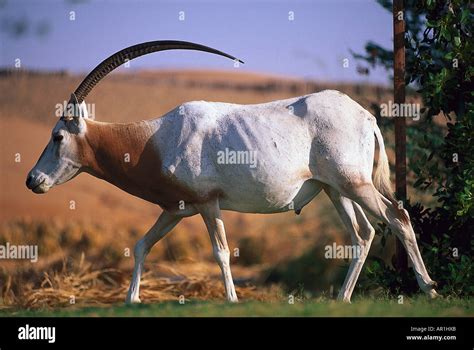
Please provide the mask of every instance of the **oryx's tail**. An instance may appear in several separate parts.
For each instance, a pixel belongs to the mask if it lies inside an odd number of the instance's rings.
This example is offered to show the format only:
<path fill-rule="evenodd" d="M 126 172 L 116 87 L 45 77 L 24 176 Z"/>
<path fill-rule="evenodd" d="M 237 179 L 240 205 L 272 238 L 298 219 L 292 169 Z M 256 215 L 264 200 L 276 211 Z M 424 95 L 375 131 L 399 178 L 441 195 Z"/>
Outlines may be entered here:
<path fill-rule="evenodd" d="M 382 135 L 378 126 L 376 122 L 374 122 L 374 131 L 376 139 L 378 144 L 379 150 L 379 154 L 377 163 L 374 175 L 373 183 L 377 190 L 384 196 L 394 203 L 396 203 L 396 200 L 393 194 L 392 187 L 390 179 L 390 169 L 388 160 L 384 144 Z"/>
<path fill-rule="evenodd" d="M 379 148 L 379 157 L 375 171 L 374 176 L 373 183 L 377 190 L 385 197 L 391 201 L 394 208 L 400 213 L 402 221 L 406 224 L 410 224 L 410 219 L 407 212 L 404 208 L 400 206 L 392 190 L 392 187 L 390 179 L 390 169 L 388 160 L 384 144 L 382 135 L 378 126 L 374 120 L 374 130 L 375 136 L 377 140 Z"/>

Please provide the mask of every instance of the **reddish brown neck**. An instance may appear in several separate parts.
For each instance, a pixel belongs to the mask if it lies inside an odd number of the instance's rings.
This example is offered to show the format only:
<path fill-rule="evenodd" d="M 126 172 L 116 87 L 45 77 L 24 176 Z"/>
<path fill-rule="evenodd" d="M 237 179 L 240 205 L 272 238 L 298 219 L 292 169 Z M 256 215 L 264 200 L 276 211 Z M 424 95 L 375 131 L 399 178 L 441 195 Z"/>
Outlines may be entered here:
<path fill-rule="evenodd" d="M 83 141 L 82 154 L 84 170 L 95 176 L 115 184 L 126 181 L 129 176 L 130 169 L 132 169 L 137 165 L 152 134 L 148 125 L 142 122 L 125 124 L 113 123 L 104 123 L 91 121 L 87 121 L 87 130 Z"/>
<path fill-rule="evenodd" d="M 128 124 L 111 124 L 88 121 L 86 134 L 79 147 L 85 171 L 114 185 L 131 194 L 161 206 L 167 210 L 177 210 L 179 202 L 196 203 L 206 199 L 202 199 L 194 192 L 181 183 L 174 176 L 163 173 L 162 162 L 156 141 L 157 137 L 156 133 L 159 127 L 156 123 L 141 122 Z"/>

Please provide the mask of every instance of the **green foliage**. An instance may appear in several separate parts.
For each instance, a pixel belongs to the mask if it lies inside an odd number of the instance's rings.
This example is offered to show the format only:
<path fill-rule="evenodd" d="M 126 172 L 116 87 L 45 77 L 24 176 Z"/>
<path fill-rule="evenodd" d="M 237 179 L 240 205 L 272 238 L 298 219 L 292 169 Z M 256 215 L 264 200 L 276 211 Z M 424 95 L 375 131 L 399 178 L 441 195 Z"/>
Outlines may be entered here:
<path fill-rule="evenodd" d="M 473 17 L 467 1 L 454 0 L 450 1 L 417 1 L 412 13 L 426 17 L 425 28 L 420 39 L 413 36 L 409 36 L 406 47 L 408 61 L 407 66 L 407 82 L 414 82 L 420 87 L 419 91 L 423 97 L 429 117 L 436 115 L 442 111 L 448 116 L 450 112 L 454 112 L 458 118 L 462 118 L 465 112 L 465 103 L 472 98 L 471 79 L 473 75 L 472 58 L 474 51 L 474 43 L 472 39 L 473 31 Z"/>
<path fill-rule="evenodd" d="M 468 222 L 473 223 L 474 213 L 474 145 L 473 140 L 474 130 L 473 126 L 474 116 L 474 105 L 471 104 L 468 116 L 465 120 L 452 124 L 448 124 L 448 133 L 445 139 L 445 143 L 441 149 L 441 156 L 444 161 L 443 167 L 447 170 L 445 181 L 441 182 L 436 191 L 435 194 L 441 204 L 447 215 L 451 215 L 454 219 L 453 226 L 457 228 L 461 227 Z"/>
<path fill-rule="evenodd" d="M 381 288 L 384 290 L 388 290 L 389 295 L 394 296 L 402 294 L 412 294 L 418 291 L 415 279 L 413 278 L 404 278 L 381 259 L 374 257 L 368 258 L 363 271 L 358 282 L 358 288 L 359 288 L 365 291 L 376 291 Z"/>
<path fill-rule="evenodd" d="M 408 207 L 414 228 L 422 244 L 422 254 L 430 271 L 445 293 L 460 295 L 472 295 L 474 291 L 472 286 L 473 256 L 474 249 L 471 235 L 474 228 L 474 96 L 472 80 L 474 73 L 473 59 L 474 55 L 474 16 L 469 2 L 460 0 L 406 0 L 405 5 L 406 35 L 405 39 L 406 59 L 406 83 L 415 87 L 423 100 L 424 118 L 417 124 L 412 124 L 408 129 L 407 153 L 410 173 L 417 179 L 412 185 L 420 191 L 431 191 L 435 201 L 431 208 L 424 208 L 420 203 Z M 394 277 L 397 273 L 378 261 L 373 261 L 366 275 L 382 285 L 390 284 L 391 292 L 410 291 L 413 279 L 401 283 L 400 278 Z M 385 49 L 370 41 L 366 46 L 366 55 L 354 54 L 356 58 L 366 61 L 371 66 L 381 66 L 391 70 L 393 66 L 393 51 Z M 449 120 L 447 131 L 432 120 L 440 112 Z M 379 0 L 380 5 L 392 12 L 392 1 Z M 457 249 L 458 257 L 453 256 L 453 249 Z"/>
<path fill-rule="evenodd" d="M 463 296 L 474 294 L 474 262 L 471 257 L 474 250 L 474 239 L 468 234 L 462 234 L 472 229 L 472 222 L 453 222 L 457 225 L 462 225 L 456 230 L 452 229 L 453 221 L 445 216 L 448 212 L 441 208 L 431 209 L 425 208 L 419 203 L 412 205 L 407 202 L 407 209 L 410 214 L 413 227 L 421 244 L 420 249 L 425 262 L 433 279 L 438 282 L 438 290 L 442 295 Z M 372 290 L 382 286 L 387 287 L 391 295 L 412 294 L 419 291 L 415 277 L 413 273 L 403 276 L 382 260 L 375 258 L 370 258 L 361 276 L 360 285 L 364 290 Z M 380 230 L 384 231 L 384 235 L 390 234 L 385 225 L 380 225 Z"/>
<path fill-rule="evenodd" d="M 406 0 L 404 19 L 406 30 L 405 46 L 406 54 L 406 82 L 415 86 L 422 95 L 426 109 L 427 116 L 431 117 L 441 112 L 448 116 L 451 111 L 455 112 L 458 118 L 462 118 L 466 110 L 465 104 L 472 99 L 473 94 L 471 85 L 474 74 L 474 68 L 472 64 L 474 51 L 473 30 L 474 17 L 468 1 L 458 0 L 437 0 L 430 1 Z M 369 40 L 365 47 L 366 54 L 353 53 L 355 58 L 366 62 L 372 67 L 381 66 L 390 71 L 393 69 L 393 50 L 385 48 Z M 376 1 L 389 11 L 392 12 L 392 2 L 383 0 Z"/>

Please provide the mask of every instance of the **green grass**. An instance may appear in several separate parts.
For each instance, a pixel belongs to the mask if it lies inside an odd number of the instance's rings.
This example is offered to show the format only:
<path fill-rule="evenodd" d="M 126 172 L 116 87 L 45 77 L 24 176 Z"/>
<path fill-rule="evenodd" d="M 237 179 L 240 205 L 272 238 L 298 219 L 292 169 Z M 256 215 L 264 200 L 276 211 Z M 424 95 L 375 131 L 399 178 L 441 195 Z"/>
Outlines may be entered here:
<path fill-rule="evenodd" d="M 167 317 L 202 316 L 206 317 L 219 316 L 335 316 L 341 317 L 354 316 L 400 316 L 404 317 L 453 316 L 474 316 L 474 303 L 471 299 L 429 300 L 421 296 L 414 298 L 405 298 L 404 304 L 398 304 L 397 299 L 357 299 L 351 304 L 345 304 L 329 300 L 308 300 L 294 304 L 261 302 L 253 301 L 230 304 L 223 302 L 201 302 L 195 301 L 187 302 L 183 305 L 177 302 L 165 302 L 156 304 L 126 305 L 119 305 L 104 307 L 72 308 L 65 308 L 53 310 L 39 310 L 35 311 L 15 310 L 0 310 L 0 317 L 19 316 L 41 317 L 46 316 L 77 316 L 82 317 L 86 316 L 105 317 L 115 316 L 124 317 L 136 316 L 141 317 L 153 317 L 160 316 Z"/>

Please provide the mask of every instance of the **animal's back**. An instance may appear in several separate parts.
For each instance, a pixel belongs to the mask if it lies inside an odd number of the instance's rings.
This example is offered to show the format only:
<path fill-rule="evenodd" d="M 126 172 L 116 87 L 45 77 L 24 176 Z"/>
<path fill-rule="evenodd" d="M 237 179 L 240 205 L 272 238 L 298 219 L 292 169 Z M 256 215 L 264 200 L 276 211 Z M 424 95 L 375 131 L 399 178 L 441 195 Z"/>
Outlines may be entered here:
<path fill-rule="evenodd" d="M 331 137 L 342 138 L 356 153 L 359 148 L 358 129 L 367 127 L 367 112 L 347 96 L 335 91 L 324 91 L 316 94 L 255 105 L 242 105 L 203 101 L 186 103 L 161 118 L 157 141 L 163 162 L 163 171 L 194 191 L 200 196 L 218 192 L 222 197 L 223 208 L 241 211 L 255 211 L 259 208 L 266 208 L 270 211 L 277 211 L 289 205 L 307 180 L 316 179 L 325 173 L 323 168 L 328 158 L 341 156 L 333 153 Z"/>

